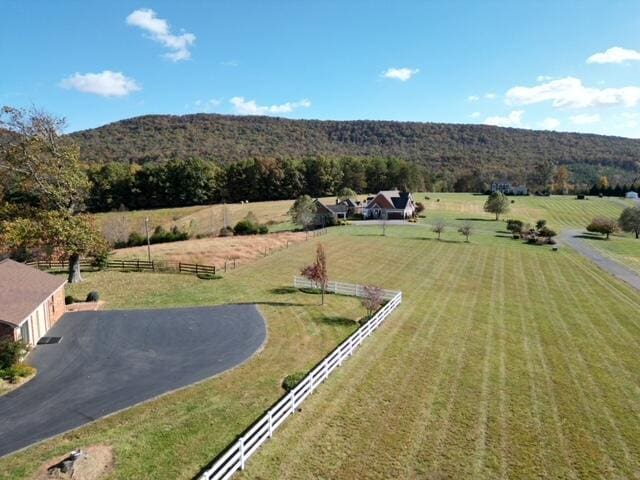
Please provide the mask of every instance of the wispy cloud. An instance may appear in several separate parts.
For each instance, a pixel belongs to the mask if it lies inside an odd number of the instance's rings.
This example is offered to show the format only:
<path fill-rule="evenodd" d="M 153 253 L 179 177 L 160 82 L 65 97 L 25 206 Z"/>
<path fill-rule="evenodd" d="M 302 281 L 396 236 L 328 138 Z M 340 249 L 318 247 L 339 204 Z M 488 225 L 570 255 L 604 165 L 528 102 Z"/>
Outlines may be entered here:
<path fill-rule="evenodd" d="M 586 62 L 589 64 L 617 64 L 632 61 L 640 61 L 640 51 L 614 46 L 603 52 L 595 53 L 588 58 Z"/>
<path fill-rule="evenodd" d="M 475 95 L 471 95 L 467 97 L 467 101 L 470 102 L 475 102 L 479 100 L 479 96 Z"/>
<path fill-rule="evenodd" d="M 84 93 L 90 93 L 106 97 L 121 97 L 142 89 L 133 78 L 126 77 L 123 73 L 106 70 L 100 73 L 85 73 L 87 74 L 76 73 L 64 79 L 59 83 L 62 88 L 77 90 Z"/>
<path fill-rule="evenodd" d="M 383 77 L 386 78 L 398 80 L 402 82 L 405 82 L 409 80 L 420 71 L 419 69 L 403 68 L 390 68 L 385 71 L 382 74 Z"/>
<path fill-rule="evenodd" d="M 209 112 L 213 111 L 222 104 L 222 100 L 218 99 L 213 99 L 205 100 L 199 99 L 194 101 L 190 109 L 195 111 L 202 112 Z M 189 107 L 188 105 L 184 107 Z"/>
<path fill-rule="evenodd" d="M 470 114 L 471 119 L 472 118 L 479 118 L 481 115 L 481 113 L 477 111 Z"/>
<path fill-rule="evenodd" d="M 244 97 L 238 96 L 230 99 L 230 103 L 233 105 L 235 113 L 243 115 L 274 115 L 290 113 L 299 108 L 307 108 L 311 106 L 311 102 L 307 99 L 303 99 L 299 101 L 273 105 L 258 105 L 255 100 L 246 100 Z"/>
<path fill-rule="evenodd" d="M 571 122 L 576 125 L 587 125 L 597 123 L 601 121 L 600 115 L 596 113 L 597 114 L 580 114 L 569 117 Z"/>
<path fill-rule="evenodd" d="M 538 75 L 535 79 L 539 82 L 544 82 L 549 81 L 553 79 L 554 78 L 548 75 Z"/>
<path fill-rule="evenodd" d="M 506 116 L 490 116 L 485 119 L 484 124 L 505 127 L 522 127 L 522 118 L 524 114 L 524 110 L 516 110 L 511 112 Z"/>
<path fill-rule="evenodd" d="M 540 129 L 541 128 L 545 130 L 555 130 L 559 126 L 561 122 L 557 119 L 552 117 L 549 117 L 539 122 Z"/>
<path fill-rule="evenodd" d="M 126 24 L 140 28 L 149 34 L 150 38 L 159 43 L 170 51 L 163 56 L 174 62 L 190 59 L 191 54 L 188 48 L 195 43 L 196 38 L 194 34 L 185 32 L 179 35 L 172 34 L 168 21 L 164 19 L 158 18 L 156 12 L 151 9 L 138 9 L 129 14 L 126 19 Z"/>
<path fill-rule="evenodd" d="M 489 92 L 484 95 L 484 98 L 489 100 L 493 100 L 497 98 L 497 94 L 493 93 L 494 92 Z"/>
<path fill-rule="evenodd" d="M 507 103 L 514 105 L 525 105 L 550 101 L 553 106 L 559 108 L 582 108 L 613 105 L 620 105 L 628 107 L 632 107 L 640 102 L 640 87 L 634 86 L 629 86 L 618 88 L 597 88 L 584 86 L 579 78 L 567 77 L 560 79 L 554 80 L 531 87 L 519 86 L 514 87 L 507 91 L 506 95 Z"/>

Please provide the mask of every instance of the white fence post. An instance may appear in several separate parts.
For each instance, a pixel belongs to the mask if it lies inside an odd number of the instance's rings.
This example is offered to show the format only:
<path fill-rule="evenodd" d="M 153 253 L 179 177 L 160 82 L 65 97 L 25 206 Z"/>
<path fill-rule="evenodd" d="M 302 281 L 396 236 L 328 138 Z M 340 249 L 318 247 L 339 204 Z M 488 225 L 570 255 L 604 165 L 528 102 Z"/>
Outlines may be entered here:
<path fill-rule="evenodd" d="M 273 429 L 272 412 L 270 409 L 268 412 L 268 435 L 270 439 L 273 435 Z"/>

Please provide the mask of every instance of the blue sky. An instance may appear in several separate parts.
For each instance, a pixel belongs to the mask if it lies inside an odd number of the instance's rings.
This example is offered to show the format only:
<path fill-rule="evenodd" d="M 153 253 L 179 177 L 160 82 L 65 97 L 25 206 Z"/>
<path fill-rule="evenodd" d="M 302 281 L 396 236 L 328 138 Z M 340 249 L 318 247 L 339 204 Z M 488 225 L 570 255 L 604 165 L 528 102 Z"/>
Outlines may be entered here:
<path fill-rule="evenodd" d="M 55 1 L 1 0 L 0 51 L 3 67 L 0 76 L 0 104 L 19 106 L 36 105 L 67 119 L 71 132 L 138 115 L 210 112 L 230 114 L 267 114 L 292 118 L 345 119 L 374 119 L 492 124 L 526 128 L 587 132 L 640 137 L 640 1 L 394 1 L 144 1 Z"/>

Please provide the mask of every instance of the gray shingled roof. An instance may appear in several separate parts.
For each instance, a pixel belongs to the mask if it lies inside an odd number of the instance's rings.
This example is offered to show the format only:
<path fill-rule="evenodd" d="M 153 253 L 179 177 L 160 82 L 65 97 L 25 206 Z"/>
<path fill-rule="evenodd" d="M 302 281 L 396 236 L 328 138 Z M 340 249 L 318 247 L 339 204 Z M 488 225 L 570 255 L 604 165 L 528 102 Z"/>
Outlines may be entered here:
<path fill-rule="evenodd" d="M 0 321 L 17 327 L 43 302 L 60 287 L 67 282 L 63 277 L 49 274 L 37 269 L 9 259 L 0 261 Z"/>

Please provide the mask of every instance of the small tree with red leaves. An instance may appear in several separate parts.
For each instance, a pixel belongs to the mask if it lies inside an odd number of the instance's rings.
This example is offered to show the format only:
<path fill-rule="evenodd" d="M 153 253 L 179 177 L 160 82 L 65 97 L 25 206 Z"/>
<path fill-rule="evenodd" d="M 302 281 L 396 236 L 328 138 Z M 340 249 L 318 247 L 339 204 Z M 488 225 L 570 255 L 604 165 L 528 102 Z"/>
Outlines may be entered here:
<path fill-rule="evenodd" d="M 313 264 L 303 267 L 300 274 L 305 278 L 315 283 L 321 290 L 321 304 L 324 305 L 324 297 L 325 291 L 328 281 L 328 276 L 326 262 L 326 256 L 323 245 L 319 242 L 316 252 L 316 258 Z"/>
<path fill-rule="evenodd" d="M 380 308 L 383 302 L 384 293 L 382 289 L 376 286 L 372 285 L 365 285 L 364 288 L 364 295 L 361 301 L 363 306 L 367 311 L 369 318 L 374 312 Z"/>

